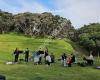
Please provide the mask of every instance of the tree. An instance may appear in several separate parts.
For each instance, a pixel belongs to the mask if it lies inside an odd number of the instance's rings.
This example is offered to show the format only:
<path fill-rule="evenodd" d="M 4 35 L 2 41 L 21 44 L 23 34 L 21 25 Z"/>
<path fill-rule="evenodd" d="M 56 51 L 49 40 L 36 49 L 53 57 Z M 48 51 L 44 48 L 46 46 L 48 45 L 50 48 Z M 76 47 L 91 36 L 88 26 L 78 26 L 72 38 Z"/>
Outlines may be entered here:
<path fill-rule="evenodd" d="M 89 51 L 93 51 L 94 55 L 98 55 L 98 53 L 100 53 L 99 49 L 100 50 L 99 44 L 100 40 L 100 24 L 98 23 L 92 23 L 88 25 L 86 25 L 78 30 L 79 34 L 78 35 L 79 40 L 77 40 L 81 43 L 79 44 L 83 46 Z"/>
<path fill-rule="evenodd" d="M 9 31 L 12 27 L 13 23 L 13 15 L 12 14 L 7 12 L 2 12 L 1 10 L 0 15 L 0 33 L 4 33 L 9 32 Z"/>

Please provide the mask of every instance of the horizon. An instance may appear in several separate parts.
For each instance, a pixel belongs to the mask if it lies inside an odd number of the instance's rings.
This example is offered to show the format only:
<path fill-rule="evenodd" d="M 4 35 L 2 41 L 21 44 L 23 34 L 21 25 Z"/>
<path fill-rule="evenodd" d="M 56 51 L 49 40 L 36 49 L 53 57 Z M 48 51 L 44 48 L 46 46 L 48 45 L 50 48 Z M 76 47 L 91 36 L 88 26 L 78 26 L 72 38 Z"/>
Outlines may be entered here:
<path fill-rule="evenodd" d="M 100 17 L 99 19 L 100 13 L 100 8 L 99 10 L 100 4 L 99 6 L 100 0 L 73 0 L 75 1 L 71 0 L 47 0 L 49 1 L 45 0 L 9 0 L 11 1 L 7 0 L 0 0 L 0 9 L 3 11 L 9 12 L 13 14 L 23 13 L 25 12 L 38 13 L 49 12 L 53 14 L 54 15 L 59 15 L 65 18 L 70 20 L 72 23 L 72 24 L 75 28 L 79 28 L 86 24 L 87 26 L 90 23 L 100 23 Z"/>

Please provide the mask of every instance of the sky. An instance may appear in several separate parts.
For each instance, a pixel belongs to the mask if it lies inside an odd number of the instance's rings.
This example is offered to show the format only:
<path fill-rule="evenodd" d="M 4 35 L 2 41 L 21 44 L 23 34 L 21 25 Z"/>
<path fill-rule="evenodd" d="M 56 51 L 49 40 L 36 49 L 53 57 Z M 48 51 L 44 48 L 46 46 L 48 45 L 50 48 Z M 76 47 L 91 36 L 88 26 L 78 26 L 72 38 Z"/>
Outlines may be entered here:
<path fill-rule="evenodd" d="M 68 19 L 71 20 L 73 26 L 76 28 L 82 27 L 85 24 L 93 23 L 95 22 L 99 22 L 100 24 L 100 0 L 0 0 L 0 8 L 1 10 L 10 12 L 14 14 L 26 12 L 41 13 L 46 12 L 50 12 L 54 14 L 55 15 L 59 15 Z"/>

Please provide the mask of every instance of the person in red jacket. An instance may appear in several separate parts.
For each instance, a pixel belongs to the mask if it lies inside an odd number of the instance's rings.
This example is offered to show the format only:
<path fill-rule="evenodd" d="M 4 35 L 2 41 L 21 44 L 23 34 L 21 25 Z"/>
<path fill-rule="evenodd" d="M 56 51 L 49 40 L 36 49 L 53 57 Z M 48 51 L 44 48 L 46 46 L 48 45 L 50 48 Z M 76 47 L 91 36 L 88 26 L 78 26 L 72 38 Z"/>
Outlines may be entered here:
<path fill-rule="evenodd" d="M 67 63 L 68 67 L 71 67 L 72 61 L 71 57 L 68 57 L 67 59 Z"/>

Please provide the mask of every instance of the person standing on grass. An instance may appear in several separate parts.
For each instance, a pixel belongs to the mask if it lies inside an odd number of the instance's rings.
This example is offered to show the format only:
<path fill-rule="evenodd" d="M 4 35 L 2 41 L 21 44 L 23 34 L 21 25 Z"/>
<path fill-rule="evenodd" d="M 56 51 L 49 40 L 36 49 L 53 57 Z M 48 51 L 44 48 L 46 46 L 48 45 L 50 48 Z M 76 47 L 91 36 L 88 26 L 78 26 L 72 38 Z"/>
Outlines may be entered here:
<path fill-rule="evenodd" d="M 91 65 L 93 65 L 93 62 L 94 58 L 92 54 L 90 54 L 90 55 L 87 60 L 88 60 L 88 64 Z"/>
<path fill-rule="evenodd" d="M 33 55 L 34 60 L 34 64 L 37 64 L 35 65 L 39 64 L 39 55 L 37 50 Z"/>
<path fill-rule="evenodd" d="M 64 52 L 63 55 L 61 57 L 61 61 L 64 65 L 64 62 L 67 58 L 66 54 Z"/>
<path fill-rule="evenodd" d="M 51 63 L 51 58 L 49 54 L 46 56 L 46 63 L 49 67 Z"/>
<path fill-rule="evenodd" d="M 72 61 L 71 57 L 69 56 L 67 59 L 67 63 L 68 67 L 71 67 Z"/>
<path fill-rule="evenodd" d="M 65 53 L 62 55 L 62 60 L 65 61 L 63 60 L 67 58 L 67 57 Z"/>
<path fill-rule="evenodd" d="M 48 54 L 48 49 L 47 46 L 44 52 L 44 59 Z"/>
<path fill-rule="evenodd" d="M 48 56 L 48 49 L 47 46 L 44 52 L 44 56 L 45 62 L 46 64 L 46 56 Z"/>
<path fill-rule="evenodd" d="M 29 50 L 30 49 L 26 48 L 25 53 L 25 61 L 27 64 L 29 57 Z"/>
<path fill-rule="evenodd" d="M 39 60 L 39 62 L 37 63 L 42 64 L 42 54 L 44 54 L 44 51 L 40 48 L 38 52 Z"/>
<path fill-rule="evenodd" d="M 75 55 L 73 54 L 71 54 L 71 59 L 72 63 L 75 63 Z"/>
<path fill-rule="evenodd" d="M 19 55 L 19 51 L 17 47 L 14 52 L 15 58 L 14 62 L 18 62 Z"/>
<path fill-rule="evenodd" d="M 51 63 L 54 63 L 55 61 L 55 57 L 53 53 L 52 52 L 50 56 L 51 58 Z"/>

